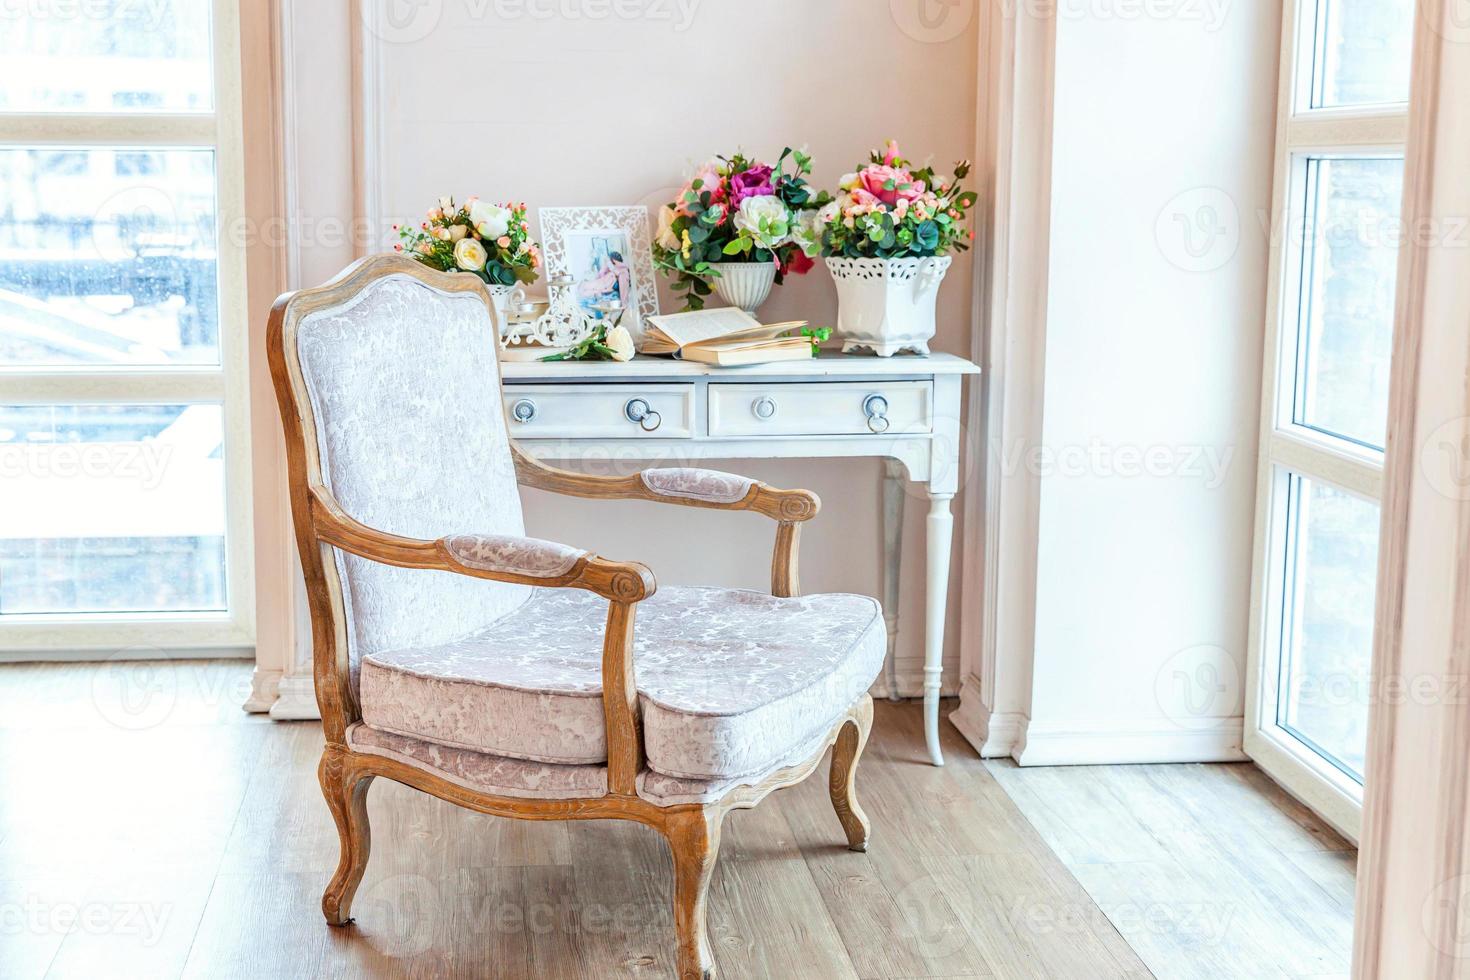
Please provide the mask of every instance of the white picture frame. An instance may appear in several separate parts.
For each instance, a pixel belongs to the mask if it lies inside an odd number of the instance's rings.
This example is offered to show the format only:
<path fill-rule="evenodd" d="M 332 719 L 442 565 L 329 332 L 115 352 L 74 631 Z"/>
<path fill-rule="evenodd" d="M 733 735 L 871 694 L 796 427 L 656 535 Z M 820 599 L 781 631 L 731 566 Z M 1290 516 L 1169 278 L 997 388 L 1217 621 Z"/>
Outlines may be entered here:
<path fill-rule="evenodd" d="M 641 335 L 644 319 L 659 312 L 657 287 L 653 269 L 648 207 L 644 206 L 601 206 L 593 207 L 541 207 L 538 212 L 547 279 L 570 275 L 577 281 L 578 301 L 588 308 L 610 299 L 620 300 L 625 311 L 621 322 L 637 338 Z"/>

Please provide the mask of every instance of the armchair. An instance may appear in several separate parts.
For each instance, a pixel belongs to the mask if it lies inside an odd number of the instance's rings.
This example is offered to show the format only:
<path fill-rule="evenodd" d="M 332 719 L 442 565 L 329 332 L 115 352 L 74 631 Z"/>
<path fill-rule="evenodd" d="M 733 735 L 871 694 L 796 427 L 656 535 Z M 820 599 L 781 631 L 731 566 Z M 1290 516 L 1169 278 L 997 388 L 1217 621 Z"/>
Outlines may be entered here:
<path fill-rule="evenodd" d="M 818 512 L 817 496 L 704 469 L 653 469 L 623 477 L 590 476 L 545 466 L 510 440 L 500 392 L 494 311 L 478 279 L 435 272 L 407 258 L 385 254 L 361 260 L 325 286 L 284 295 L 272 310 L 266 345 L 286 438 L 293 523 L 311 606 L 315 685 L 326 741 L 318 775 L 341 840 L 341 858 L 322 899 L 327 922 L 345 925 L 370 852 L 365 793 L 379 775 L 479 812 L 523 819 L 627 819 L 655 828 L 669 841 L 674 861 L 675 959 L 679 977 L 711 977 L 714 967 L 705 929 L 705 895 L 717 857 L 723 815 L 806 778 L 833 746 L 829 792 L 850 849 L 865 850 L 870 826 L 854 794 L 855 770 L 872 723 L 869 687 L 882 667 L 887 632 L 877 602 L 857 595 L 799 596 L 797 553 L 800 526 Z M 659 588 L 648 567 L 525 536 L 518 486 L 598 499 L 630 499 L 764 514 L 776 521 L 771 594 L 719 589 Z"/>

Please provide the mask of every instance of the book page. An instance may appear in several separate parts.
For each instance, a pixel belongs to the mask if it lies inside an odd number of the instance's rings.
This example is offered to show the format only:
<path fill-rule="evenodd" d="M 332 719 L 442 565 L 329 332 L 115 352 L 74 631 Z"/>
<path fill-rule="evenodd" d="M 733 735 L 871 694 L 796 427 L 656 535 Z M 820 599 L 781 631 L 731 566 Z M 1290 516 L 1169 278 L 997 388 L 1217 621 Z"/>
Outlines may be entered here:
<path fill-rule="evenodd" d="M 650 316 L 646 320 L 656 327 L 674 344 L 680 347 L 693 343 L 715 339 L 761 327 L 760 321 L 736 307 L 726 307 L 681 313 Z"/>

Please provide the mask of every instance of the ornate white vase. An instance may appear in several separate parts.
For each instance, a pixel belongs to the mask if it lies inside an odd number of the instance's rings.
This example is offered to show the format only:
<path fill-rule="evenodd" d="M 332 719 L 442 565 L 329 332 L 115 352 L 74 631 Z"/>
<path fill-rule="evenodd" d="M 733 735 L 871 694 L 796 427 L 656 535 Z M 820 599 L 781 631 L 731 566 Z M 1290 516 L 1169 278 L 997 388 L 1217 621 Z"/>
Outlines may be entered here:
<path fill-rule="evenodd" d="M 885 358 L 906 350 L 918 354 L 929 354 L 928 342 L 936 332 L 935 310 L 938 288 L 953 260 L 950 256 L 892 259 L 827 257 L 826 262 L 837 289 L 839 306 L 837 332 L 843 342 L 843 353 L 865 349 Z"/>
<path fill-rule="evenodd" d="M 717 295 L 728 304 L 752 314 L 768 297 L 774 283 L 777 267 L 774 262 L 723 262 L 716 265 L 720 275 L 712 280 L 712 285 Z"/>

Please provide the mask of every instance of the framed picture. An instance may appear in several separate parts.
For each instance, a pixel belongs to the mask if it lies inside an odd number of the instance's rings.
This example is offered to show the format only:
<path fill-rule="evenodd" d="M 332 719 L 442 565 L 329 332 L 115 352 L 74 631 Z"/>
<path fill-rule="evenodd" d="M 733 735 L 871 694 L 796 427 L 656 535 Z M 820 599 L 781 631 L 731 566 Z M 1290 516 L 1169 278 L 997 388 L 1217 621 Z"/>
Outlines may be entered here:
<path fill-rule="evenodd" d="M 641 206 L 613 206 L 609 207 L 546 207 L 538 210 L 547 277 L 572 276 L 577 301 L 592 312 L 609 303 L 620 303 L 625 311 L 622 322 L 636 338 L 641 334 L 643 317 L 658 314 L 658 300 L 651 255 L 648 208 Z"/>

